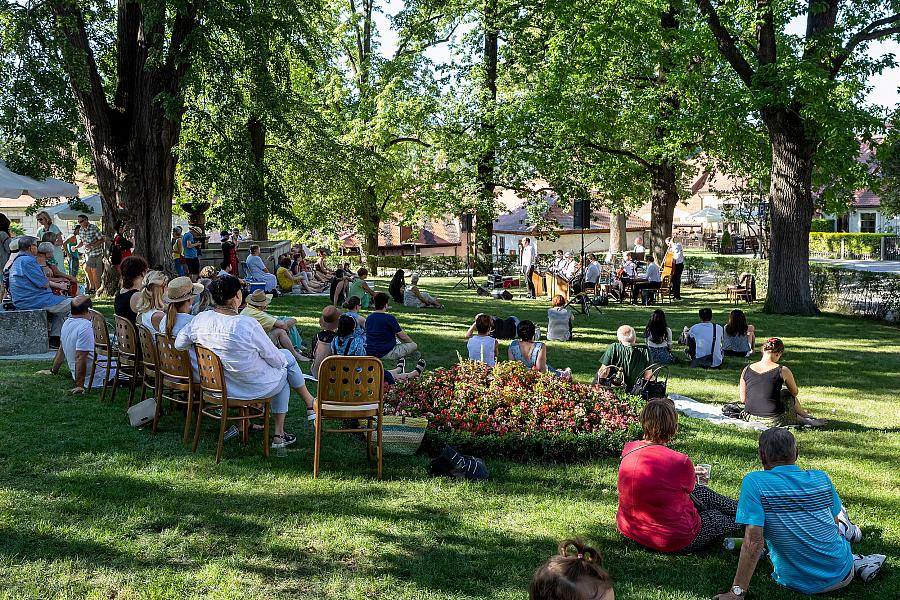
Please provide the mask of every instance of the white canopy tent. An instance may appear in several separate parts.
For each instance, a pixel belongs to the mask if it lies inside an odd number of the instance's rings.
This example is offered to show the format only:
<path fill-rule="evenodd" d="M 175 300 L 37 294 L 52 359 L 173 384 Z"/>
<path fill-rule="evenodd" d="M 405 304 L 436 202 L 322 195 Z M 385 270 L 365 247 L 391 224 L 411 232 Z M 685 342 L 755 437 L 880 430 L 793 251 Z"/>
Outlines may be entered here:
<path fill-rule="evenodd" d="M 688 220 L 695 223 L 722 223 L 724 219 L 722 211 L 712 207 L 708 207 L 689 215 Z"/>
<path fill-rule="evenodd" d="M 5 161 L 0 161 L 0 198 L 7 198 L 14 199 L 24 195 L 30 196 L 34 198 L 63 197 L 76 197 L 78 193 L 78 186 L 54 178 L 50 178 L 40 181 L 15 173 L 7 167 Z"/>
<path fill-rule="evenodd" d="M 48 206 L 44 210 L 53 217 L 68 221 L 72 221 L 77 219 L 78 215 L 85 214 L 90 221 L 100 221 L 103 215 L 102 200 L 100 194 L 93 194 L 79 199 L 75 207 L 71 205 L 73 201 L 65 202 L 52 206 Z"/>

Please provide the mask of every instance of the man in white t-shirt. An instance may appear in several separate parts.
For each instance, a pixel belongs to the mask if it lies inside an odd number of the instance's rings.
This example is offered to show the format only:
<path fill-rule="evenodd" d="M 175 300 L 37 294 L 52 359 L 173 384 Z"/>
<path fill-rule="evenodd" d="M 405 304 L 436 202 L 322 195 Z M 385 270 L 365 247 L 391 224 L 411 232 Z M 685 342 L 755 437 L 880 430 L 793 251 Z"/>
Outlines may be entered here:
<path fill-rule="evenodd" d="M 523 238 L 521 254 L 521 265 L 526 281 L 528 292 L 528 298 L 532 299 L 536 297 L 536 292 L 534 284 L 532 280 L 532 276 L 534 272 L 537 257 L 536 248 L 531 244 L 530 237 Z"/>
<path fill-rule="evenodd" d="M 722 340 L 724 336 L 724 330 L 722 326 L 714 323 L 712 319 L 713 314 L 711 308 L 701 308 L 699 312 L 700 323 L 693 325 L 688 332 L 688 354 L 692 360 L 691 366 L 703 366 L 697 364 L 697 360 L 712 354 L 711 368 L 719 368 L 723 361 Z"/>
<path fill-rule="evenodd" d="M 666 239 L 666 244 L 668 248 L 668 252 L 672 254 L 674 266 L 671 279 L 672 291 L 672 296 L 676 299 L 681 300 L 681 279 L 684 268 L 684 254 L 682 245 L 672 236 Z"/>
<path fill-rule="evenodd" d="M 86 382 L 93 359 L 95 340 L 91 320 L 90 310 L 92 306 L 91 299 L 83 295 L 79 295 L 71 301 L 71 315 L 64 323 L 60 334 L 61 344 L 49 373 L 55 375 L 59 371 L 62 361 L 66 360 L 75 383 L 75 387 L 70 391 L 75 394 L 84 393 L 86 389 L 102 387 L 106 372 L 105 366 L 99 364 L 92 382 L 86 387 Z"/>

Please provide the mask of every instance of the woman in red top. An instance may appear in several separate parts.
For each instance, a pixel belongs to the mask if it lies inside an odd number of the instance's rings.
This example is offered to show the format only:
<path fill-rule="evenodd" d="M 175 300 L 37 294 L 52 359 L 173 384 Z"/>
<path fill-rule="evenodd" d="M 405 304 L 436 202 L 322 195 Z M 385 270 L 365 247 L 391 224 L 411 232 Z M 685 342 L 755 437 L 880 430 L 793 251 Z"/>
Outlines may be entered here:
<path fill-rule="evenodd" d="M 689 457 L 666 447 L 677 432 L 677 415 L 673 403 L 667 399 L 655 399 L 647 403 L 640 415 L 644 440 L 631 442 L 624 447 L 618 477 L 619 505 L 617 515 L 617 527 L 623 535 L 648 548 L 663 552 L 690 552 L 702 548 L 720 536 L 739 530 L 740 526 L 735 524 L 737 505 L 736 501 L 716 493 L 704 485 L 697 485 L 697 476 L 709 478 L 704 469 L 695 468 Z"/>

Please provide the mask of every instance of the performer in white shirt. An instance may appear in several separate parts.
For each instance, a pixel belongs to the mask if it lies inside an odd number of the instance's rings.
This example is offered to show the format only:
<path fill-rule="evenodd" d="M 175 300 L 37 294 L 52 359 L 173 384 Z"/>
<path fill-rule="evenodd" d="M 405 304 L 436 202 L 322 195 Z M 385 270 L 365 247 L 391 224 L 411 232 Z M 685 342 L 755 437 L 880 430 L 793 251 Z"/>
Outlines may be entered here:
<path fill-rule="evenodd" d="M 675 237 L 666 238 L 666 244 L 668 248 L 668 253 L 671 253 L 673 258 L 672 289 L 672 294 L 675 299 L 681 299 L 681 279 L 684 268 L 684 254 L 682 244 L 678 243 Z"/>
<path fill-rule="evenodd" d="M 560 275 L 571 281 L 578 269 L 578 263 L 574 259 L 573 252 L 566 252 L 564 256 L 565 260 L 562 267 Z"/>
<path fill-rule="evenodd" d="M 536 297 L 536 292 L 534 284 L 532 280 L 532 276 L 534 272 L 537 256 L 536 249 L 531 243 L 530 238 L 527 237 L 522 240 L 521 259 L 521 265 L 526 281 L 528 292 L 528 298 L 532 299 Z"/>
<path fill-rule="evenodd" d="M 659 289 L 661 285 L 661 281 L 660 270 L 652 255 L 648 257 L 646 273 L 646 281 L 634 284 L 632 291 L 632 305 L 636 303 L 643 290 L 652 290 Z"/>
<path fill-rule="evenodd" d="M 642 243 L 643 239 L 639 237 L 635 239 L 634 249 L 633 247 L 633 253 L 638 254 L 645 254 L 646 250 Z"/>
<path fill-rule="evenodd" d="M 565 261 L 562 250 L 556 250 L 554 254 L 554 260 L 551 264 L 549 271 L 554 274 L 561 274 Z"/>

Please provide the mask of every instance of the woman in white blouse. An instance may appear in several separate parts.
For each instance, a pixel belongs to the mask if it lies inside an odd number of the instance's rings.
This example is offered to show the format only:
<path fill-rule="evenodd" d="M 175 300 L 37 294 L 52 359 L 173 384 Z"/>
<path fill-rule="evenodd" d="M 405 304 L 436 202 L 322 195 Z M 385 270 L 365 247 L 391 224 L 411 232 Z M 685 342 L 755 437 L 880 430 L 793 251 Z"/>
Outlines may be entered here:
<path fill-rule="evenodd" d="M 238 310 L 242 302 L 241 282 L 232 275 L 214 279 L 208 288 L 216 308 L 198 314 L 178 334 L 175 345 L 180 350 L 187 350 L 194 344 L 200 344 L 214 352 L 222 362 L 229 396 L 238 399 L 253 399 L 271 397 L 271 409 L 274 416 L 274 434 L 271 448 L 281 448 L 294 443 L 297 437 L 283 430 L 291 389 L 295 390 L 306 403 L 308 420 L 314 420 L 313 397 L 305 387 L 303 375 L 296 361 L 289 351 L 277 349 L 256 319 L 239 314 Z"/>
<path fill-rule="evenodd" d="M 677 363 L 677 358 L 671 353 L 672 339 L 672 332 L 667 323 L 664 311 L 660 309 L 656 309 L 652 314 L 645 331 L 645 340 L 651 355 L 652 364 L 673 364 Z"/>

